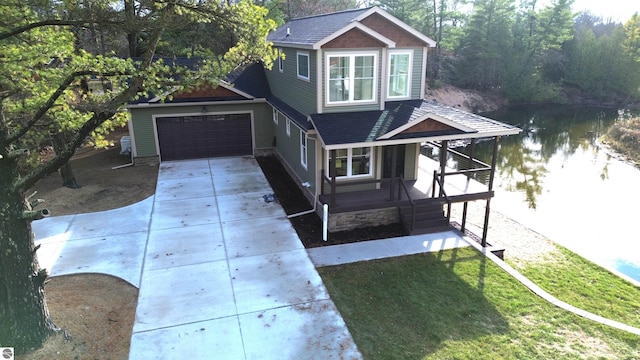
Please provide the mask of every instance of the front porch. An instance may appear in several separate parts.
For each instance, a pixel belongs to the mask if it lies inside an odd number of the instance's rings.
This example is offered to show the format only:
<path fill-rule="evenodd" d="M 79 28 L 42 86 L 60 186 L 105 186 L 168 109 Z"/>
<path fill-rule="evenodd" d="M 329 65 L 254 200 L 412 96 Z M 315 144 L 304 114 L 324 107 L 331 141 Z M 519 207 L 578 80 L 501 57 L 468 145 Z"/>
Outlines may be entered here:
<path fill-rule="evenodd" d="M 467 202 L 480 200 L 487 201 L 487 210 L 490 200 L 495 195 L 492 186 L 495 164 L 495 154 L 491 166 L 474 158 L 472 149 L 470 154 L 464 154 L 449 148 L 447 140 L 436 143 L 429 143 L 440 150 L 440 158 L 438 162 L 424 155 L 418 155 L 418 170 L 415 180 L 406 180 L 393 174 L 391 178 L 362 180 L 341 183 L 323 175 L 323 190 L 319 197 L 320 203 L 328 205 L 330 216 L 334 220 L 332 224 L 336 227 L 336 222 L 357 222 L 365 224 L 377 223 L 381 225 L 401 221 L 410 234 L 430 233 L 448 229 L 452 203 L 465 203 L 462 226 L 463 232 L 465 227 Z M 463 161 L 465 170 L 454 170 L 446 167 L 447 154 L 454 154 Z M 368 185 L 370 190 L 340 191 L 340 187 L 359 186 Z M 486 185 L 474 179 L 478 176 L 484 176 L 490 180 Z M 498 136 L 494 140 L 494 153 L 497 152 Z M 486 240 L 486 225 L 482 237 Z M 484 221 L 488 224 L 488 210 Z"/>

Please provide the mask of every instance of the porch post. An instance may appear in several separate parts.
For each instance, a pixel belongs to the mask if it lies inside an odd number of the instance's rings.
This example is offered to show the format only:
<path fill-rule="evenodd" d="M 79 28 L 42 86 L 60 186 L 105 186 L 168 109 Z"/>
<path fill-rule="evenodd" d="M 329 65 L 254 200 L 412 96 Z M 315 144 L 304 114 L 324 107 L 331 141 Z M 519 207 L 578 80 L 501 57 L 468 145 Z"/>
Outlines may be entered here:
<path fill-rule="evenodd" d="M 475 152 L 476 138 L 472 139 L 470 146 L 470 150 L 468 162 L 468 169 L 470 169 L 474 168 L 474 155 Z M 468 179 L 471 175 L 471 173 L 467 173 L 467 174 Z M 474 177 L 475 175 L 475 171 L 474 173 Z"/>
<path fill-rule="evenodd" d="M 336 174 L 337 170 L 336 165 L 336 151 L 334 148 L 331 152 L 330 170 L 331 184 L 331 207 L 335 206 L 336 196 Z"/>
<path fill-rule="evenodd" d="M 441 142 L 440 165 L 440 186 L 439 197 L 442 197 L 444 193 L 445 176 L 447 156 L 448 150 L 448 141 L 446 140 L 442 140 Z"/>
<path fill-rule="evenodd" d="M 397 151 L 397 145 L 393 145 L 392 148 L 392 157 L 390 186 L 390 201 L 394 201 L 394 181 L 396 176 L 397 158 L 398 149 Z M 400 200 L 400 197 L 397 199 Z"/>
<path fill-rule="evenodd" d="M 462 233 L 464 233 L 466 228 L 466 222 L 468 206 L 468 202 L 465 201 L 463 204 L 463 212 L 462 216 L 461 229 Z"/>
<path fill-rule="evenodd" d="M 489 182 L 488 186 L 488 190 L 492 191 L 496 165 L 497 161 L 497 157 L 499 145 L 499 136 L 496 136 L 494 140 L 494 145 L 491 166 Z M 486 242 L 488 229 L 490 210 L 490 206 L 491 198 L 488 198 L 486 203 L 484 224 L 483 231 L 482 242 L 482 246 L 486 248 Z"/>
<path fill-rule="evenodd" d="M 471 140 L 470 149 L 468 156 L 469 156 L 468 161 L 467 170 L 474 168 L 474 160 L 476 140 L 475 138 Z M 468 208 L 468 202 L 464 202 L 463 209 L 461 228 L 461 230 L 464 234 L 466 227 L 466 223 Z M 471 176 L 471 172 L 466 173 L 468 180 Z M 475 171 L 473 174 L 474 174 L 475 177 Z"/>

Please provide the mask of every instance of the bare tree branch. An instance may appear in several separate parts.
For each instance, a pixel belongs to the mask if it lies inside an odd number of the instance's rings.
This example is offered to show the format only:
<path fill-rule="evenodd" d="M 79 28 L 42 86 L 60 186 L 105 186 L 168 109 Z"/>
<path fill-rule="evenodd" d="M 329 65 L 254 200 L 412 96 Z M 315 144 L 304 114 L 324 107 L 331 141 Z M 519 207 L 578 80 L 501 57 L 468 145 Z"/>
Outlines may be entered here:
<path fill-rule="evenodd" d="M 82 26 L 87 25 L 91 22 L 88 20 L 78 20 L 80 21 L 65 20 L 47 19 L 49 20 L 44 20 L 27 24 L 5 32 L 0 33 L 0 40 L 4 40 L 18 35 L 36 28 L 51 26 Z M 117 24 L 122 24 L 122 22 L 108 21 L 102 21 L 99 23 L 110 24 L 112 25 Z"/>

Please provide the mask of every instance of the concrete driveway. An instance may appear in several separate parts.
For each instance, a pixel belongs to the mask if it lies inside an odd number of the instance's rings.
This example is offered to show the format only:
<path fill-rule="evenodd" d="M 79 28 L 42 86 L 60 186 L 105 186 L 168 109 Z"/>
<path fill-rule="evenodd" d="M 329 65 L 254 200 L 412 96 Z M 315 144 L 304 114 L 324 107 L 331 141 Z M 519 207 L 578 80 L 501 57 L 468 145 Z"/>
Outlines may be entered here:
<path fill-rule="evenodd" d="M 273 192 L 255 160 L 251 158 L 217 158 L 161 163 L 155 196 L 125 208 L 103 212 L 45 219 L 34 223 L 37 242 L 42 245 L 38 253 L 42 266 L 50 269 L 51 275 L 91 272 L 107 273 L 123 278 L 140 289 L 129 359 L 357 359 L 361 356 L 312 263 L 280 205 L 264 202 L 263 195 Z"/>

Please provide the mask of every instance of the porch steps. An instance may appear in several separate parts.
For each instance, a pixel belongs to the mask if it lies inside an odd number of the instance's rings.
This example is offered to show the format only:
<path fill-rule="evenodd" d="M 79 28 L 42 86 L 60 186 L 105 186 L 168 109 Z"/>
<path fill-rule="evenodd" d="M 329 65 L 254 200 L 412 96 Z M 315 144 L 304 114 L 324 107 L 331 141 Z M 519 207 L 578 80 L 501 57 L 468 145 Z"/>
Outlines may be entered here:
<path fill-rule="evenodd" d="M 451 227 L 443 209 L 444 202 L 439 200 L 432 200 L 419 202 L 416 204 L 415 215 L 415 220 L 413 228 L 411 223 L 412 217 L 412 209 L 410 205 L 399 206 L 400 219 L 405 228 L 410 235 L 415 235 L 432 233 L 450 230 Z"/>

